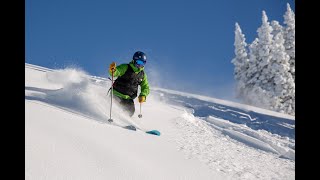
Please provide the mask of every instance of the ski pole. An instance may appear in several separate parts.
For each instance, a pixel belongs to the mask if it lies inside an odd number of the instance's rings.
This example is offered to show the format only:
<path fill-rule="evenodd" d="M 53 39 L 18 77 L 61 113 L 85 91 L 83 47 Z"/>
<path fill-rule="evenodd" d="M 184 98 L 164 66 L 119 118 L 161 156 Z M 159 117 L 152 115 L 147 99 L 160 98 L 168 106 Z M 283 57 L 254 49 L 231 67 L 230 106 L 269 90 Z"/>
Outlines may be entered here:
<path fill-rule="evenodd" d="M 112 107 L 113 93 L 113 85 L 114 73 L 112 70 L 112 77 L 111 82 L 112 80 L 111 89 L 111 97 L 110 112 L 110 119 L 108 119 L 109 122 L 113 122 L 112 118 L 111 114 L 112 116 Z"/>
<path fill-rule="evenodd" d="M 140 103 L 140 114 L 137 116 L 140 118 L 142 118 L 141 109 L 142 103 Z"/>

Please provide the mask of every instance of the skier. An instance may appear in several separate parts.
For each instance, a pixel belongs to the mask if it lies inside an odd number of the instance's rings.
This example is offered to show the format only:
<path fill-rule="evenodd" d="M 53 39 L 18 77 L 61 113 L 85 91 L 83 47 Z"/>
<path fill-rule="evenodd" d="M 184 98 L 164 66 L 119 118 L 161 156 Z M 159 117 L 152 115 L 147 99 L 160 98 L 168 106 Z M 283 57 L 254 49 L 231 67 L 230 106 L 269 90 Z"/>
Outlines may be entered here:
<path fill-rule="evenodd" d="M 117 67 L 115 62 L 112 62 L 109 67 L 109 73 L 111 76 L 113 72 L 113 77 L 119 77 L 115 81 L 113 85 L 113 90 L 114 98 L 123 108 L 127 112 L 130 117 L 132 117 L 135 111 L 134 99 L 137 97 L 138 90 L 138 86 L 140 85 L 141 91 L 138 98 L 140 104 L 141 103 L 146 102 L 146 98 L 149 93 L 149 86 L 146 73 L 144 71 L 144 67 L 146 63 L 146 54 L 140 51 L 136 51 L 133 56 L 133 60 L 128 64 L 122 64 Z"/>

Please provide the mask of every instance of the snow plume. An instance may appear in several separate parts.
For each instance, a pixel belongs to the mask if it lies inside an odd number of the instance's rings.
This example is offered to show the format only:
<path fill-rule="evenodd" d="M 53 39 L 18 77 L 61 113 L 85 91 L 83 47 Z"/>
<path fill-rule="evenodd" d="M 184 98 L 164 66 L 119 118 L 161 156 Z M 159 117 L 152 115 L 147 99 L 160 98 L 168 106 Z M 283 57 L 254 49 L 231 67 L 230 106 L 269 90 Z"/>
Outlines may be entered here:
<path fill-rule="evenodd" d="M 72 112 L 78 115 L 86 117 L 89 119 L 95 120 L 101 123 L 105 123 L 110 117 L 110 112 L 111 94 L 109 90 L 111 86 L 111 81 L 96 77 L 90 75 L 81 69 L 77 68 L 66 68 L 46 72 L 44 81 L 51 89 L 46 89 L 31 87 L 26 87 L 27 92 L 26 95 L 26 99 L 35 100 L 56 106 L 69 112 Z M 134 123 L 122 107 L 113 99 L 111 119 L 121 120 L 121 122 L 117 122 L 117 125 L 123 126 L 124 125 L 133 124 L 138 127 L 140 127 L 135 123 Z"/>
<path fill-rule="evenodd" d="M 158 66 L 154 66 L 152 65 L 147 67 L 146 68 L 146 72 L 148 79 L 148 81 L 151 87 L 162 87 L 163 85 L 163 81 L 162 83 L 163 77 L 162 72 L 156 67 Z"/>
<path fill-rule="evenodd" d="M 34 98 L 39 98 L 43 101 L 56 105 L 62 108 L 70 110 L 77 114 L 79 114 L 102 121 L 108 118 L 106 112 L 110 112 L 108 110 L 109 104 L 106 97 L 108 88 L 104 89 L 100 86 L 96 86 L 93 82 L 91 78 L 87 73 L 80 69 L 69 68 L 46 72 L 46 78 L 47 82 L 61 88 L 55 89 L 36 89 L 31 87 L 28 89 L 40 92 L 43 95 L 35 95 L 38 93 L 33 93 L 31 97 Z M 101 90 L 97 91 L 99 87 Z"/>
<path fill-rule="evenodd" d="M 46 76 L 49 82 L 59 84 L 61 84 L 64 89 L 68 89 L 71 95 L 72 92 L 86 89 L 88 87 L 89 81 L 87 73 L 79 69 L 67 68 L 65 69 L 63 69 L 50 72 L 47 72 Z"/>

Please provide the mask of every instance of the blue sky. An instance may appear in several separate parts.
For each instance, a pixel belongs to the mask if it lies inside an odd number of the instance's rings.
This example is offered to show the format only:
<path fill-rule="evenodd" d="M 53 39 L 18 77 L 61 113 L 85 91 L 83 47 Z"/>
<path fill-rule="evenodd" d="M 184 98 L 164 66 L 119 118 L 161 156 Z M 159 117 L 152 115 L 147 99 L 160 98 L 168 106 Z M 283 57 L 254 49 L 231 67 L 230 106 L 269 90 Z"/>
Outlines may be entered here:
<path fill-rule="evenodd" d="M 286 10 L 286 3 L 290 3 L 291 7 L 295 12 L 295 5 L 293 0 L 202 0 L 112 0 L 25 0 L 25 62 L 50 68 L 78 67 L 92 75 L 108 77 L 107 70 L 110 63 L 114 61 L 118 64 L 130 62 L 134 52 L 140 50 L 147 54 L 148 61 L 146 65 L 146 71 L 151 85 L 221 98 L 233 100 L 233 87 L 235 82 L 233 78 L 233 65 L 231 61 L 234 56 L 234 26 L 237 21 L 246 37 L 247 43 L 251 43 L 257 35 L 257 29 L 261 24 L 262 10 L 266 11 L 269 21 L 276 20 L 283 24 L 283 16 Z"/>

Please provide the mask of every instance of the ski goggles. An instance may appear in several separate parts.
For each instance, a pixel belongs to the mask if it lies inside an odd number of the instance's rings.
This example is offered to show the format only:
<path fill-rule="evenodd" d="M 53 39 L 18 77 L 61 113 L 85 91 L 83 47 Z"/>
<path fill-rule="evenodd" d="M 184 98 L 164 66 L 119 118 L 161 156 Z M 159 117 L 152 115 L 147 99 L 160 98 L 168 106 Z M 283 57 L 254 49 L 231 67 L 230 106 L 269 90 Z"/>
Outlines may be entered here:
<path fill-rule="evenodd" d="M 135 64 L 139 67 L 143 67 L 146 63 L 146 61 L 145 60 L 137 59 L 139 60 L 135 60 Z"/>

